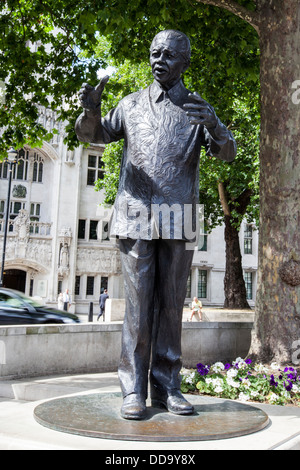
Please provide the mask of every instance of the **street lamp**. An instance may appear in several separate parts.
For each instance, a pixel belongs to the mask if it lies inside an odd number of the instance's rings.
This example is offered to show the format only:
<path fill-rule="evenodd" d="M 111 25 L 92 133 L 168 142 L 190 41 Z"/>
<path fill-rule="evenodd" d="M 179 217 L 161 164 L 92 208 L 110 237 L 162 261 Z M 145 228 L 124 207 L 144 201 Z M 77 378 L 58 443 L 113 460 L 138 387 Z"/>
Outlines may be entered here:
<path fill-rule="evenodd" d="M 7 158 L 4 160 L 9 164 L 8 183 L 8 188 L 6 205 L 6 209 L 4 223 L 4 235 L 3 242 L 2 263 L 1 268 L 0 287 L 4 286 L 3 285 L 4 272 L 5 256 L 6 248 L 7 232 L 9 216 L 10 196 L 11 189 L 12 173 L 13 166 L 17 163 L 18 152 L 12 147 L 7 151 Z"/>

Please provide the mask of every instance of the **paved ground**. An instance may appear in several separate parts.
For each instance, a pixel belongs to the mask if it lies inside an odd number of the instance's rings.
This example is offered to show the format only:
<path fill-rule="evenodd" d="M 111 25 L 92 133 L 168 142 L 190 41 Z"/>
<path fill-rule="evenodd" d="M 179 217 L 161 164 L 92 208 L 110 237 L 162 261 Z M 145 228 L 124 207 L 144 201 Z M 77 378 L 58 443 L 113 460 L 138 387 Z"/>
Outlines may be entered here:
<path fill-rule="evenodd" d="M 265 411 L 271 420 L 268 427 L 259 432 L 237 438 L 209 441 L 187 442 L 141 442 L 114 440 L 84 437 L 65 433 L 46 428 L 37 423 L 34 418 L 34 410 L 37 405 L 52 398 L 77 394 L 116 392 L 120 391 L 117 373 L 104 373 L 81 375 L 28 379 L 13 381 L 0 381 L 0 450 L 103 450 L 105 454 L 118 456 L 121 451 L 127 451 L 128 455 L 136 455 L 137 451 L 168 452 L 180 452 L 191 456 L 196 455 L 199 450 L 300 450 L 300 407 L 285 407 L 257 404 L 253 405 Z"/>

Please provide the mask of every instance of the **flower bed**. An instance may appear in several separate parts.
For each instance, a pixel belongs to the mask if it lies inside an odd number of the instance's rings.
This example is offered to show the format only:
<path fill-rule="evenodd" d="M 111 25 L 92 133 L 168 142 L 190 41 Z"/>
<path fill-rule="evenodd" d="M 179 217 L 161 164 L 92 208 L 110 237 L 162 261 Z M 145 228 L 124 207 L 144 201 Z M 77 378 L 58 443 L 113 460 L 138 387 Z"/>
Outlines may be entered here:
<path fill-rule="evenodd" d="M 300 376 L 293 367 L 285 367 L 282 371 L 277 363 L 273 363 L 267 367 L 262 364 L 253 364 L 250 359 L 237 358 L 232 364 L 228 363 L 217 362 L 211 366 L 202 364 L 197 364 L 197 369 L 181 369 L 182 380 L 181 389 L 182 393 L 198 393 L 202 395 L 209 395 L 221 398 L 232 399 L 242 401 L 256 401 L 270 404 L 281 405 L 289 405 L 300 406 Z"/>

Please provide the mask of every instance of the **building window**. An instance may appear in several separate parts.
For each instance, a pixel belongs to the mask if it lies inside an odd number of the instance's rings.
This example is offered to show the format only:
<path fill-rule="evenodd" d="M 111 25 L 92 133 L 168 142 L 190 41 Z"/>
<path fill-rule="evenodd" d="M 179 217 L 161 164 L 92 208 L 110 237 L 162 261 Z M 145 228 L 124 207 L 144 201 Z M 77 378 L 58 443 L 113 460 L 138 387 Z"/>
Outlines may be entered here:
<path fill-rule="evenodd" d="M 94 295 L 94 277 L 92 276 L 87 276 L 86 294 L 86 295 L 90 295 L 90 296 Z"/>
<path fill-rule="evenodd" d="M 37 221 L 39 221 L 40 217 L 40 204 L 38 203 L 31 203 L 30 208 L 30 220 Z"/>
<path fill-rule="evenodd" d="M 43 174 L 43 158 L 37 154 L 35 152 L 34 156 L 33 171 L 33 182 L 42 182 Z"/>
<path fill-rule="evenodd" d="M 12 220 L 16 218 L 19 213 L 19 212 L 21 209 L 25 209 L 26 205 L 26 203 L 24 203 L 17 201 L 11 201 L 10 204 L 10 216 L 9 216 Z"/>
<path fill-rule="evenodd" d="M 97 231 L 98 221 L 92 220 L 90 220 L 89 233 L 89 240 L 97 240 Z"/>
<path fill-rule="evenodd" d="M 206 252 L 207 250 L 207 240 L 208 236 L 207 234 L 206 225 L 204 225 L 204 230 L 202 231 L 200 231 L 198 245 L 198 251 L 201 251 Z"/>
<path fill-rule="evenodd" d="M 101 295 L 104 291 L 104 290 L 108 288 L 108 277 L 101 277 L 101 282 L 100 289 Z"/>
<path fill-rule="evenodd" d="M 31 298 L 33 295 L 33 291 L 34 279 L 30 279 L 29 295 Z"/>
<path fill-rule="evenodd" d="M 27 180 L 28 168 L 28 157 L 29 153 L 28 150 L 21 149 L 18 154 L 18 162 L 16 166 L 14 166 L 13 171 L 13 179 L 22 180 Z"/>
<path fill-rule="evenodd" d="M 102 241 L 107 240 L 109 240 L 109 222 L 107 222 L 103 221 L 102 224 L 102 232 L 101 239 Z"/>
<path fill-rule="evenodd" d="M 252 225 L 247 224 L 246 226 L 245 224 L 244 237 L 244 254 L 252 254 L 252 249 L 253 245 L 252 240 L 253 242 L 253 229 Z"/>
<path fill-rule="evenodd" d="M 3 218 L 4 216 L 5 206 L 5 202 L 6 201 L 2 200 L 0 202 L 0 218 Z"/>
<path fill-rule="evenodd" d="M 80 276 L 76 276 L 75 279 L 75 295 L 80 295 Z"/>
<path fill-rule="evenodd" d="M 207 270 L 203 270 L 199 269 L 198 272 L 198 298 L 207 298 Z"/>
<path fill-rule="evenodd" d="M 30 220 L 33 222 L 39 222 L 40 218 L 40 204 L 38 203 L 31 203 L 30 206 Z M 38 224 L 31 224 L 30 229 L 30 233 L 39 233 L 39 228 Z"/>
<path fill-rule="evenodd" d="M 104 177 L 104 164 L 102 161 L 101 156 L 92 155 L 88 155 L 88 164 L 87 181 L 87 185 L 94 185 L 95 182 L 99 179 L 103 179 Z"/>
<path fill-rule="evenodd" d="M 246 272 L 245 271 L 244 276 L 246 291 L 246 295 L 248 300 L 252 300 L 253 298 L 253 273 L 251 272 Z"/>
<path fill-rule="evenodd" d="M 62 294 L 62 280 L 58 280 L 57 291 L 58 296 L 61 292 Z"/>
<path fill-rule="evenodd" d="M 78 225 L 78 239 L 85 239 L 86 222 L 86 220 L 82 219 L 80 219 Z"/>

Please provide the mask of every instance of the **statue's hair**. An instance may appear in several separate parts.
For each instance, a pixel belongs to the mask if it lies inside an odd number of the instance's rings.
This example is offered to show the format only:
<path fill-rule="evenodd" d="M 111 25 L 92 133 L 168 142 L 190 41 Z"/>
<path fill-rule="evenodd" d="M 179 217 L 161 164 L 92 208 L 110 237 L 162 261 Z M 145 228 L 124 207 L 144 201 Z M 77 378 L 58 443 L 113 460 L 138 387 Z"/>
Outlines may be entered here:
<path fill-rule="evenodd" d="M 178 40 L 180 45 L 180 51 L 179 51 L 184 57 L 188 64 L 190 62 L 191 52 L 190 40 L 189 39 L 185 34 L 177 30 L 163 30 L 158 33 L 154 38 L 152 42 L 150 48 L 150 52 L 152 49 L 153 45 L 155 41 L 158 37 L 163 36 L 167 38 L 172 36 Z"/>

